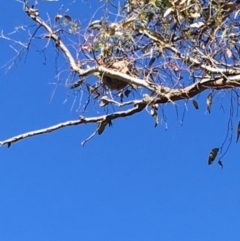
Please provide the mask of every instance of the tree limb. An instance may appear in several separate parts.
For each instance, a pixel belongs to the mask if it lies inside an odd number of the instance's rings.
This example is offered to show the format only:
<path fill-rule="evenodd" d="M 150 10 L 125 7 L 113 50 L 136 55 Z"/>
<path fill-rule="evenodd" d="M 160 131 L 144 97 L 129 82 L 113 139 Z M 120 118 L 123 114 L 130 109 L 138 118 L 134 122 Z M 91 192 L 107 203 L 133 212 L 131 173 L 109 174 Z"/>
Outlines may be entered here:
<path fill-rule="evenodd" d="M 80 116 L 79 120 L 73 120 L 64 122 L 45 128 L 34 131 L 32 131 L 22 134 L 13 137 L 3 141 L 0 141 L 0 146 L 7 145 L 8 145 L 9 148 L 13 142 L 14 143 L 27 138 L 34 136 L 52 132 L 69 126 L 74 126 L 82 124 L 95 123 L 97 123 L 106 120 L 111 121 L 118 118 L 123 118 L 137 113 L 142 111 L 145 108 L 146 104 L 140 103 L 139 104 L 132 108 L 128 110 L 124 111 L 119 111 L 112 114 L 99 116 L 100 117 L 92 117 L 88 118 L 82 117 Z"/>

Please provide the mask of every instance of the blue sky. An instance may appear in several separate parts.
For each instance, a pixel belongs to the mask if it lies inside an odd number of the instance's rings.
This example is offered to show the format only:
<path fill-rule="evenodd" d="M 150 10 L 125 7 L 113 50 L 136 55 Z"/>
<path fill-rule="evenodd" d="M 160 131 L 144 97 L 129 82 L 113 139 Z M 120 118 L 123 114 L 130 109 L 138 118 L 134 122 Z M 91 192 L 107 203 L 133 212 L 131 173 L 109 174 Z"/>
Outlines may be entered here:
<path fill-rule="evenodd" d="M 113 122 L 113 127 L 107 128 L 103 134 L 94 138 L 82 148 L 81 143 L 95 130 L 95 126 L 83 126 L 69 127 L 56 132 L 27 139 L 14 144 L 10 148 L 0 147 L 0 241 L 43 241 L 81 240 L 88 241 L 173 240 L 219 240 L 240 240 L 240 179 L 239 144 L 235 144 L 235 139 L 223 161 L 224 169 L 215 163 L 211 166 L 207 165 L 208 154 L 212 147 L 220 147 L 225 137 L 229 111 L 227 97 L 224 97 L 225 113 L 220 107 L 221 94 L 217 97 L 210 115 L 206 113 L 205 99 L 208 93 L 206 91 L 199 100 L 200 108 L 197 112 L 189 102 L 188 109 L 182 126 L 176 115 L 175 109 L 170 103 L 167 109 L 168 130 L 164 130 L 164 122 L 154 129 L 154 121 L 147 112 Z M 0 69 L 0 139 L 2 140 L 24 132 L 46 127 L 64 121 L 78 118 L 77 106 L 72 107 L 75 95 L 60 85 L 49 105 L 49 100 L 54 89 L 55 76 L 54 61 L 49 53 L 47 60 L 47 65 L 43 65 L 43 57 L 32 48 L 26 61 L 17 62 L 14 68 L 7 73 L 5 68 Z M 9 33 L 16 26 L 31 24 L 23 11 L 20 3 L 12 0 L 2 2 L 0 10 L 0 28 Z M 67 0 L 61 0 L 54 3 L 40 2 L 39 7 L 42 13 L 47 12 L 53 17 L 62 3 L 69 7 L 71 15 L 84 21 L 88 19 L 95 10 L 97 1 L 91 1 L 92 6 L 83 8 L 80 0 L 72 9 Z M 14 54 L 7 41 L 1 40 L 1 47 L 0 65 L 3 66 Z M 240 117 L 234 114 L 234 129 Z M 182 111 L 184 103 L 179 101 L 178 106 Z M 24 37 L 25 32 L 18 35 Z M 87 115 L 94 114 L 89 111 Z"/>

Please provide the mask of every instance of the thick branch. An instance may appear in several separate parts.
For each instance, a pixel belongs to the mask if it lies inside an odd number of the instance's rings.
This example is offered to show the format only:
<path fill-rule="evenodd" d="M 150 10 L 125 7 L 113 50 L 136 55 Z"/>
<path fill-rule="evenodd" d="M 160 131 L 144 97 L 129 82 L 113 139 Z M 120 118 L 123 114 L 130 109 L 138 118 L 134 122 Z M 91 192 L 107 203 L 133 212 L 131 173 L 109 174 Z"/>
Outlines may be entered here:
<path fill-rule="evenodd" d="M 147 105 L 157 103 L 162 104 L 170 102 L 177 101 L 184 99 L 189 99 L 209 88 L 220 89 L 227 88 L 231 88 L 235 87 L 240 86 L 240 75 L 236 81 L 234 76 L 231 80 L 224 80 L 224 78 L 220 78 L 215 80 L 205 80 L 201 82 L 196 83 L 192 85 L 182 89 L 170 89 L 167 93 L 163 94 L 159 97 L 150 97 L 148 98 L 144 97 L 143 100 L 136 100 L 132 102 L 135 106 L 131 109 L 125 111 L 121 111 L 113 113 L 108 115 L 104 115 L 97 117 L 92 117 L 88 118 L 82 117 L 78 120 L 69 121 L 65 122 L 46 128 L 38 130 L 25 133 L 8 139 L 0 142 L 0 146 L 6 145 L 10 146 L 13 143 L 29 137 L 52 132 L 65 127 L 69 126 L 73 126 L 82 124 L 93 123 L 99 123 L 105 121 L 109 122 L 115 119 L 130 116 L 142 111 Z"/>
<path fill-rule="evenodd" d="M 88 118 L 82 117 L 78 120 L 67 121 L 53 126 L 38 130 L 25 133 L 8 139 L 0 142 L 0 146 L 7 145 L 10 147 L 12 143 L 34 136 L 52 132 L 65 127 L 78 125 L 82 124 L 93 123 L 100 123 L 104 121 L 111 121 L 118 118 L 123 118 L 137 113 L 142 111 L 145 108 L 146 104 L 142 103 L 137 105 L 134 108 L 124 111 L 115 112 L 115 113 L 107 115 L 103 115 L 98 117 L 92 117 Z"/>

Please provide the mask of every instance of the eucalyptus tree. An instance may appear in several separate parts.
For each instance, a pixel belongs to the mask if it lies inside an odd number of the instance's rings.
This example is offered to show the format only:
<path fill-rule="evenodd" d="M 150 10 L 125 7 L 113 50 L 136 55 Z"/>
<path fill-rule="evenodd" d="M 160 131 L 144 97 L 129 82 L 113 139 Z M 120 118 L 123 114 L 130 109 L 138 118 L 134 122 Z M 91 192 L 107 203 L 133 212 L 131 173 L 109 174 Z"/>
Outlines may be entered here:
<path fill-rule="evenodd" d="M 85 26 L 78 20 L 78 16 L 70 16 L 67 12 L 59 11 L 49 19 L 44 19 L 43 14 L 37 5 L 30 6 L 27 2 L 22 3 L 24 11 L 36 27 L 32 30 L 30 39 L 25 43 L 15 41 L 19 46 L 17 59 L 22 51 L 28 51 L 30 46 L 39 38 L 50 48 L 49 42 L 54 42 L 54 47 L 61 53 L 69 67 L 69 74 L 64 86 L 71 91 L 82 90 L 84 94 L 81 108 L 82 112 L 78 119 L 62 123 L 42 129 L 22 134 L 3 141 L 0 144 L 9 146 L 13 143 L 25 138 L 54 131 L 67 126 L 93 123 L 97 126 L 95 132 L 81 144 L 84 144 L 96 134 L 102 134 L 106 128 L 119 118 L 124 118 L 146 110 L 153 118 L 155 126 L 164 121 L 165 109 L 168 104 L 173 105 L 177 108 L 176 103 L 184 106 L 188 103 L 192 103 L 195 109 L 199 109 L 198 99 L 202 92 L 207 92 L 206 111 L 211 112 L 211 106 L 216 96 L 228 95 L 230 109 L 239 104 L 240 66 L 239 46 L 240 34 L 240 0 L 231 1 L 217 0 L 132 0 L 120 1 L 106 0 L 97 11 L 102 16 L 97 19 L 94 14 Z M 86 116 L 85 112 L 93 104 L 100 115 Z M 219 148 L 214 148 L 210 154 L 209 165 L 215 159 Z M 13 42 L 12 36 L 5 35 L 2 31 L 1 38 Z M 240 124 L 236 129 L 237 141 L 240 133 Z M 233 117 L 232 110 L 229 115 L 229 120 Z M 232 131 L 227 133 L 232 140 Z"/>

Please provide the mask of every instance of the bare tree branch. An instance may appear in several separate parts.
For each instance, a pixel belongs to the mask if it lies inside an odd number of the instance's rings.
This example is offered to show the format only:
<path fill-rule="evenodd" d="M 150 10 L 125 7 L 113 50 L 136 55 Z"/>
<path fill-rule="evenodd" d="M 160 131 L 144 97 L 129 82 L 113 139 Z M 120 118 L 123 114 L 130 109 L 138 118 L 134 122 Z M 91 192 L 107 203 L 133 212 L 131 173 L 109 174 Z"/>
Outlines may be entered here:
<path fill-rule="evenodd" d="M 82 124 L 95 123 L 99 123 L 105 121 L 109 122 L 115 119 L 119 118 L 123 118 L 137 113 L 143 110 L 145 106 L 146 105 L 142 103 L 137 105 L 133 108 L 126 111 L 122 111 L 116 112 L 112 114 L 99 116 L 100 117 L 95 117 L 87 118 L 80 116 L 79 120 L 65 121 L 67 122 L 60 123 L 53 126 L 42 129 L 37 130 L 35 131 L 31 131 L 24 134 L 19 135 L 0 142 L 0 146 L 7 145 L 10 147 L 12 143 L 28 138 L 34 136 L 52 132 L 69 126 L 74 126 Z"/>

